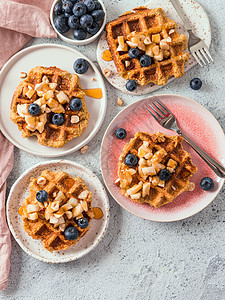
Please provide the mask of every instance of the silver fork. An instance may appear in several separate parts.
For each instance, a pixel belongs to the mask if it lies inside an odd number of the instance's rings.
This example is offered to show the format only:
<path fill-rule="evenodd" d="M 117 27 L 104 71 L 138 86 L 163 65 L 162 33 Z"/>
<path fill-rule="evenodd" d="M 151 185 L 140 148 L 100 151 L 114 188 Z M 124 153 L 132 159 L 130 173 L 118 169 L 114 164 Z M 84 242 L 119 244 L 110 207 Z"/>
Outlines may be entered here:
<path fill-rule="evenodd" d="M 211 62 L 209 61 L 213 61 L 213 59 L 205 42 L 196 36 L 194 34 L 186 19 L 179 3 L 179 0 L 170 0 L 173 6 L 177 12 L 183 22 L 185 27 L 187 30 L 189 35 L 188 46 L 189 49 L 195 59 L 202 68 L 204 63 L 205 66 Z"/>
<path fill-rule="evenodd" d="M 146 108 L 149 112 L 159 124 L 163 127 L 167 129 L 170 129 L 178 133 L 179 135 L 183 137 L 186 142 L 196 151 L 199 155 L 209 166 L 219 177 L 224 178 L 225 178 L 225 168 L 220 164 L 199 147 L 182 132 L 179 128 L 175 117 L 170 110 L 163 105 L 160 101 L 156 100 L 154 100 Z"/>

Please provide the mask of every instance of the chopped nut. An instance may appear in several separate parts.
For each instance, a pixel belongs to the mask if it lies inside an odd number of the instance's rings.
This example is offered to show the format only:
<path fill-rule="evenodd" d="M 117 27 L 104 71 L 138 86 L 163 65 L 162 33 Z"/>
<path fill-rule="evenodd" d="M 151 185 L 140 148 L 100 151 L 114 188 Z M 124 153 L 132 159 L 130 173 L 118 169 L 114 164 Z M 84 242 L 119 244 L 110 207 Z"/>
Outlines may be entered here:
<path fill-rule="evenodd" d="M 150 182 L 147 182 L 143 184 L 142 191 L 142 197 L 146 197 L 144 196 L 149 195 L 150 189 Z"/>
<path fill-rule="evenodd" d="M 171 187 L 175 192 L 176 188 L 176 187 L 172 185 Z"/>
<path fill-rule="evenodd" d="M 131 168 L 127 170 L 131 175 L 134 175 L 136 172 L 136 170 Z"/>
<path fill-rule="evenodd" d="M 125 170 L 125 178 L 127 182 L 127 184 L 130 184 L 131 183 L 133 178 L 132 177 L 131 173 L 127 170 Z"/>
<path fill-rule="evenodd" d="M 160 51 L 159 47 L 160 46 L 156 45 L 152 47 L 152 51 L 154 56 L 155 56 L 159 55 Z"/>
<path fill-rule="evenodd" d="M 149 36 L 147 36 L 144 41 L 145 46 L 146 45 L 150 45 L 151 44 L 151 40 Z"/>
<path fill-rule="evenodd" d="M 162 35 L 164 39 L 168 38 L 168 35 L 166 30 L 164 28 L 162 31 Z"/>
<path fill-rule="evenodd" d="M 82 213 L 76 217 L 76 220 L 79 220 L 77 219 L 83 218 L 83 214 Z"/>
<path fill-rule="evenodd" d="M 153 186 L 157 186 L 160 182 L 160 180 L 159 176 L 155 176 L 153 177 L 151 182 Z"/>
<path fill-rule="evenodd" d="M 42 82 L 49 83 L 49 80 L 47 76 L 45 74 L 42 79 Z"/>
<path fill-rule="evenodd" d="M 70 219 L 73 217 L 73 213 L 70 211 L 65 211 L 65 214 L 69 220 Z"/>
<path fill-rule="evenodd" d="M 39 213 L 36 212 L 28 214 L 28 219 L 29 219 L 34 221 L 38 219 L 38 214 Z"/>
<path fill-rule="evenodd" d="M 174 160 L 173 159 L 169 159 L 168 163 L 167 164 L 168 167 L 175 169 L 176 168 L 178 163 Z"/>
<path fill-rule="evenodd" d="M 47 102 L 47 103 L 50 108 L 54 108 L 58 107 L 59 104 L 58 101 L 52 98 L 50 98 Z"/>
<path fill-rule="evenodd" d="M 33 116 L 29 115 L 25 115 L 25 120 L 27 124 L 31 127 L 35 127 L 36 125 L 36 118 Z"/>
<path fill-rule="evenodd" d="M 161 162 L 162 160 L 167 154 L 166 150 L 163 148 L 161 148 L 161 149 L 154 153 L 153 157 L 151 159 L 152 164 L 154 162 Z"/>
<path fill-rule="evenodd" d="M 171 173 L 175 172 L 176 171 L 172 168 L 168 167 L 167 168 L 170 172 Z"/>
<path fill-rule="evenodd" d="M 115 182 L 115 183 L 118 187 L 120 184 L 120 178 L 117 178 Z"/>
<path fill-rule="evenodd" d="M 152 42 L 151 44 L 146 46 L 146 50 L 145 53 L 151 57 L 155 56 L 154 55 L 152 50 L 153 46 L 155 46 L 154 42 L 153 44 Z"/>
<path fill-rule="evenodd" d="M 189 187 L 188 191 L 194 191 L 195 187 L 195 183 L 191 182 L 189 183 Z"/>
<path fill-rule="evenodd" d="M 169 31 L 169 35 L 170 35 L 176 31 L 174 29 L 170 29 Z"/>
<path fill-rule="evenodd" d="M 27 213 L 29 214 L 34 212 L 38 212 L 39 210 L 39 205 L 37 204 L 28 204 L 26 207 Z"/>
<path fill-rule="evenodd" d="M 160 181 L 158 185 L 160 187 L 165 187 L 165 181 L 161 180 Z"/>
<path fill-rule="evenodd" d="M 67 203 L 61 206 L 61 208 L 65 211 L 67 211 L 73 208 L 73 206 L 71 204 Z"/>
<path fill-rule="evenodd" d="M 56 97 L 61 104 L 69 103 L 70 101 L 67 95 L 62 91 L 60 91 L 56 96 Z"/>
<path fill-rule="evenodd" d="M 73 207 L 77 206 L 78 204 L 78 200 L 74 198 L 70 198 L 67 203 L 71 205 Z"/>
<path fill-rule="evenodd" d="M 152 42 L 157 43 L 155 44 L 159 44 L 161 39 L 160 34 L 153 34 L 152 37 Z"/>
<path fill-rule="evenodd" d="M 165 169 L 165 165 L 164 165 L 160 163 L 156 162 L 154 163 L 153 163 L 155 170 L 156 168 L 157 174 L 160 170 Z"/>
<path fill-rule="evenodd" d="M 153 154 L 154 153 L 150 152 L 148 153 L 143 157 L 148 160 L 152 158 Z"/>
<path fill-rule="evenodd" d="M 51 109 L 52 112 L 59 113 L 65 113 L 65 111 L 64 107 L 60 104 L 56 107 Z"/>
<path fill-rule="evenodd" d="M 27 104 L 20 104 L 22 105 L 18 104 L 17 106 L 17 110 L 18 114 L 22 117 L 25 117 L 25 115 L 29 115 L 28 108 L 29 105 Z"/>
<path fill-rule="evenodd" d="M 160 48 L 160 50 L 159 54 L 154 56 L 154 59 L 157 61 L 162 61 L 164 57 L 163 56 L 163 52 Z"/>
<path fill-rule="evenodd" d="M 83 207 L 82 209 L 80 202 L 75 208 L 74 207 L 72 211 L 73 215 L 74 218 L 81 214 L 83 211 Z"/>
<path fill-rule="evenodd" d="M 169 46 L 166 41 L 167 40 L 161 40 L 160 43 L 160 48 L 164 50 L 169 50 Z"/>
<path fill-rule="evenodd" d="M 139 166 L 143 167 L 144 166 L 146 165 L 146 160 L 143 158 L 142 157 L 139 161 Z"/>
<path fill-rule="evenodd" d="M 120 98 L 118 96 L 117 103 L 120 107 L 121 106 L 124 104 L 124 101 Z"/>
<path fill-rule="evenodd" d="M 52 202 L 50 206 L 53 211 L 58 211 L 59 209 L 59 202 L 57 201 L 53 201 L 55 202 Z"/>
<path fill-rule="evenodd" d="M 130 195 L 136 194 L 142 187 L 143 183 L 142 182 L 138 182 L 140 183 L 135 185 L 134 186 L 127 190 L 127 194 Z"/>
<path fill-rule="evenodd" d="M 27 73 L 25 72 L 21 72 L 20 74 L 20 78 L 26 78 L 27 77 Z"/>
<path fill-rule="evenodd" d="M 87 190 L 85 190 L 81 192 L 78 196 L 79 199 L 86 199 L 88 197 L 89 193 L 89 191 Z"/>
<path fill-rule="evenodd" d="M 38 133 L 42 133 L 44 130 L 45 123 L 41 122 L 38 122 L 36 129 L 40 132 Z"/>
<path fill-rule="evenodd" d="M 51 216 L 49 222 L 52 224 L 56 224 L 58 222 L 58 218 L 54 217 L 56 216 Z"/>
<path fill-rule="evenodd" d="M 45 92 L 43 96 L 45 100 L 49 100 L 50 98 L 54 98 L 54 91 L 52 90 L 47 91 L 46 94 Z"/>
<path fill-rule="evenodd" d="M 138 44 L 138 48 L 143 51 L 145 51 L 146 48 L 144 43 L 143 42 L 139 42 Z"/>
<path fill-rule="evenodd" d="M 110 77 L 111 76 L 111 72 L 108 68 L 104 68 L 103 71 L 104 76 L 106 77 Z"/>
<path fill-rule="evenodd" d="M 59 203 L 64 202 L 62 201 L 66 200 L 66 197 L 62 191 L 59 191 L 56 197 L 55 196 L 55 201 L 59 201 Z"/>
<path fill-rule="evenodd" d="M 55 217 L 58 218 L 62 217 L 64 215 L 65 211 L 60 207 L 60 209 L 55 213 L 54 214 Z"/>
<path fill-rule="evenodd" d="M 134 194 L 130 195 L 130 196 L 133 200 L 137 200 L 141 198 L 141 193 L 138 193 Z"/>
<path fill-rule="evenodd" d="M 85 145 L 82 149 L 81 147 L 81 154 L 85 154 L 87 152 L 88 148 L 87 144 L 86 147 Z"/>
<path fill-rule="evenodd" d="M 57 83 L 49 83 L 49 86 L 51 90 L 55 91 L 56 87 L 57 87 Z"/>
<path fill-rule="evenodd" d="M 26 93 L 26 95 L 30 100 L 32 98 L 35 92 L 35 90 L 31 89 L 27 91 L 29 92 Z"/>
<path fill-rule="evenodd" d="M 146 167 L 142 168 L 142 171 L 144 175 L 151 175 L 149 176 L 156 175 L 157 174 L 156 170 L 153 166 L 151 167 Z"/>
<path fill-rule="evenodd" d="M 125 61 L 124 64 L 125 62 L 125 66 L 127 69 L 130 65 L 130 61 Z"/>
<path fill-rule="evenodd" d="M 60 224 L 59 227 L 60 231 L 64 232 L 66 228 L 66 224 L 64 223 L 62 224 Z M 71 214 L 72 214 L 72 213 L 71 212 Z"/>
<path fill-rule="evenodd" d="M 88 210 L 88 206 L 86 201 L 82 201 L 81 204 L 81 208 L 82 206 L 83 210 L 87 212 Z"/>
<path fill-rule="evenodd" d="M 71 123 L 74 124 L 78 123 L 80 119 L 79 116 L 75 115 L 71 116 Z"/>
<path fill-rule="evenodd" d="M 47 181 L 46 182 L 46 178 L 45 178 L 41 176 L 41 178 L 40 176 L 37 180 L 37 184 L 41 186 L 44 186 L 45 185 Z"/>

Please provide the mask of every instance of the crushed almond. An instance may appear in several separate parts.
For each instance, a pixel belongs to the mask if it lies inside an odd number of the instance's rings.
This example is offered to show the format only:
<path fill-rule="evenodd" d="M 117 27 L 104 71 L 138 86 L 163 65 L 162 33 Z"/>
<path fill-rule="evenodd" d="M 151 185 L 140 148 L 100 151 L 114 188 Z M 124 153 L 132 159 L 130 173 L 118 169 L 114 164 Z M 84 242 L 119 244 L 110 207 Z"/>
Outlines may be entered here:
<path fill-rule="evenodd" d="M 20 78 L 26 78 L 27 77 L 27 73 L 25 72 L 20 72 Z"/>
<path fill-rule="evenodd" d="M 124 104 L 124 101 L 120 98 L 118 96 L 117 103 L 120 107 L 121 106 Z"/>
<path fill-rule="evenodd" d="M 75 115 L 71 116 L 71 123 L 74 124 L 78 123 L 80 119 L 79 116 Z"/>
<path fill-rule="evenodd" d="M 110 72 L 112 71 L 107 68 L 105 68 L 104 70 L 103 68 L 103 73 L 105 77 L 110 77 L 112 72 Z"/>
<path fill-rule="evenodd" d="M 88 148 L 88 146 L 86 144 L 85 146 L 81 148 L 81 154 L 83 154 L 83 155 L 87 152 Z"/>

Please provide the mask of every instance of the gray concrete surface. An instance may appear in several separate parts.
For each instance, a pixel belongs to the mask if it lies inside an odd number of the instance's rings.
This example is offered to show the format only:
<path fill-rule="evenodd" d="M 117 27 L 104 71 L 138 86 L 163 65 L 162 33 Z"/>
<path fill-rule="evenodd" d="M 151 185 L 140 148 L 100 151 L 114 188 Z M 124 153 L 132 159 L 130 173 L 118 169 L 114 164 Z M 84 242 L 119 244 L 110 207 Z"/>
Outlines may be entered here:
<path fill-rule="evenodd" d="M 196 215 L 188 219 L 173 223 L 156 223 L 140 219 L 125 211 L 110 197 L 111 215 L 108 231 L 105 237 L 100 243 L 95 250 L 80 260 L 60 265 L 45 264 L 28 256 L 12 238 L 11 268 L 8 288 L 0 294 L 0 299 L 75 299 L 79 300 L 112 299 L 134 299 L 143 300 L 147 299 L 160 300 L 168 299 L 191 300 L 221 300 L 225 299 L 225 189 L 224 187 L 213 203 Z M 180 94 L 194 99 L 203 105 L 214 115 L 225 130 L 224 80 L 225 58 L 224 0 L 199 0 L 198 2 L 204 7 L 209 16 L 212 29 L 212 45 L 210 50 L 215 61 L 210 67 L 201 68 L 197 66 L 188 72 L 184 77 L 173 82 L 159 91 L 161 93 L 171 93 Z M 82 164 L 91 169 L 101 178 L 99 155 L 100 145 L 103 135 L 110 121 L 123 108 L 117 107 L 116 100 L 118 96 L 122 97 L 127 104 L 141 98 L 123 95 L 114 89 L 106 82 L 108 96 L 108 108 L 105 120 L 99 132 L 89 144 L 88 152 L 83 156 L 78 152 L 64 157 Z M 15 180 L 29 167 L 46 159 L 32 156 L 15 148 L 15 161 L 14 168 L 8 179 L 8 191 Z M 104 1 L 108 12 L 109 20 L 125 10 L 143 4 L 136 0 Z M 96 63 L 96 42 L 92 46 L 76 47 Z M 203 80 L 203 88 L 197 92 L 189 89 L 189 81 L 196 76 Z M 28 45 L 53 42 L 64 44 L 58 39 L 37 39 L 31 41 Z"/>

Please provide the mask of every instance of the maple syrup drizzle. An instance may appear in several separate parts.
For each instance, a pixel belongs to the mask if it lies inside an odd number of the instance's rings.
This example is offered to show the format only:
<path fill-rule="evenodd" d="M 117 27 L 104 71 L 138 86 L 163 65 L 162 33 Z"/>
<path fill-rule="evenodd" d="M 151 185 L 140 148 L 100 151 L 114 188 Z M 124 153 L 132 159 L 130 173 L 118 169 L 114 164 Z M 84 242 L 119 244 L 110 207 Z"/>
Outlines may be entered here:
<path fill-rule="evenodd" d="M 94 216 L 93 218 L 99 220 L 97 219 L 101 219 L 103 217 L 103 213 L 101 209 L 102 208 L 96 207 L 95 207 L 91 210 L 93 210 Z"/>
<path fill-rule="evenodd" d="M 97 99 L 101 99 L 103 96 L 102 89 L 100 88 L 95 88 L 93 89 L 85 89 L 83 90 L 87 96 Z"/>
<path fill-rule="evenodd" d="M 112 56 L 110 50 L 107 50 L 103 51 L 102 55 L 102 59 L 106 61 L 112 61 Z"/>

